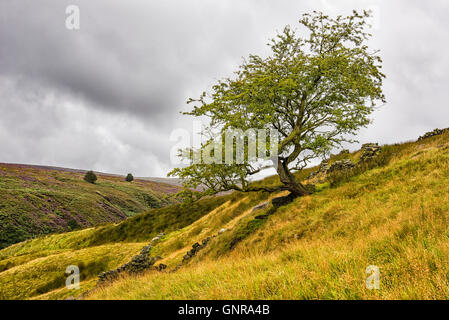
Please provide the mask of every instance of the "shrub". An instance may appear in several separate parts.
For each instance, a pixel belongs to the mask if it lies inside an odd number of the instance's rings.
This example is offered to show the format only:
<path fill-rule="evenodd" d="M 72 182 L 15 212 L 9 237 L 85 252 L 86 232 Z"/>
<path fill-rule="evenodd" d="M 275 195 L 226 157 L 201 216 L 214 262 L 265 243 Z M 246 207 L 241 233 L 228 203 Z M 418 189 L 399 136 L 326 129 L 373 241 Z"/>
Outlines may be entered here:
<path fill-rule="evenodd" d="M 93 171 L 89 171 L 85 174 L 84 179 L 86 182 L 94 184 L 97 179 L 97 177 Z"/>
<path fill-rule="evenodd" d="M 132 182 L 134 179 L 133 175 L 130 173 L 126 176 L 126 179 L 124 179 L 128 182 Z"/>

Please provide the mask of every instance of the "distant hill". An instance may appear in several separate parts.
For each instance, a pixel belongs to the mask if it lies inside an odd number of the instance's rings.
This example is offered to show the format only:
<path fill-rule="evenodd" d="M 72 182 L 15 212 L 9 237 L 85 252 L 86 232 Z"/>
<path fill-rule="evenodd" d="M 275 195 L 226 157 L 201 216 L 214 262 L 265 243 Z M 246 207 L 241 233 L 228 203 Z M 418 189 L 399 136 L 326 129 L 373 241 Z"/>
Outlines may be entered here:
<path fill-rule="evenodd" d="M 97 173 L 98 179 L 95 185 L 86 182 L 82 179 L 86 171 L 74 169 L 31 165 L 0 163 L 0 248 L 37 236 L 50 233 L 68 231 L 97 225 L 103 223 L 120 221 L 151 208 L 158 208 L 174 202 L 168 196 L 181 190 L 177 185 L 137 178 L 131 183 L 124 181 L 124 177 L 117 175 L 101 173 Z"/>
<path fill-rule="evenodd" d="M 151 177 L 142 177 L 138 179 L 140 179 L 148 181 L 158 182 L 159 183 L 163 183 L 171 185 L 176 185 L 174 186 L 182 187 L 182 183 L 180 179 L 174 178 L 169 178 Z"/>

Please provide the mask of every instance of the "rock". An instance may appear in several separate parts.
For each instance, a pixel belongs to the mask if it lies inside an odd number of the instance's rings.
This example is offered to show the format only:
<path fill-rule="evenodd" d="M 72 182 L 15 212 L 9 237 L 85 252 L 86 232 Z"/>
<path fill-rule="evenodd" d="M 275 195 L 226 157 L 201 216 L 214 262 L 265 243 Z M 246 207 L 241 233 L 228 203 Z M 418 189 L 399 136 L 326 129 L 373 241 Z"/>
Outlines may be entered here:
<path fill-rule="evenodd" d="M 331 164 L 331 165 L 327 171 L 328 174 L 336 171 L 340 171 L 349 170 L 355 167 L 355 164 L 349 159 L 345 159 L 343 160 L 337 161 Z"/>
<path fill-rule="evenodd" d="M 364 162 L 363 161 L 369 160 L 373 158 L 381 151 L 381 147 L 377 144 L 379 143 L 368 143 L 362 145 L 362 154 L 360 160 L 360 161 Z"/>
<path fill-rule="evenodd" d="M 161 233 L 159 234 L 155 237 L 152 239 L 150 244 L 153 242 L 160 240 L 164 235 L 165 237 L 165 233 Z"/>
<path fill-rule="evenodd" d="M 260 210 L 266 209 L 269 205 L 269 202 L 265 202 L 263 203 L 258 205 L 254 207 L 253 206 L 252 212 L 254 212 Z"/>
<path fill-rule="evenodd" d="M 192 245 L 192 249 L 185 254 L 183 258 L 182 263 L 194 257 L 197 253 L 199 251 L 204 248 L 208 244 L 211 239 L 211 237 L 209 237 L 201 241 L 202 244 L 199 244 L 198 242 Z"/>
<path fill-rule="evenodd" d="M 327 160 L 323 160 L 319 166 L 318 170 L 316 172 L 312 172 L 309 176 L 308 178 L 309 180 L 314 178 L 316 176 L 320 174 L 326 174 L 329 169 L 329 164 Z"/>
<path fill-rule="evenodd" d="M 143 247 L 141 251 L 141 255 L 144 255 L 149 253 L 151 249 L 151 245 L 146 245 L 148 246 Z"/>
<path fill-rule="evenodd" d="M 223 228 L 219 230 L 218 233 L 219 235 L 227 231 L 227 229 Z"/>
<path fill-rule="evenodd" d="M 119 274 L 123 272 L 134 273 L 139 273 L 150 268 L 154 265 L 156 261 L 161 259 L 161 257 L 150 257 L 149 255 L 151 248 L 151 242 L 146 246 L 144 246 L 139 254 L 135 256 L 127 263 L 114 270 L 110 270 L 99 274 L 98 278 L 98 283 L 100 283 L 108 281 L 112 281 L 118 278 Z"/>
<path fill-rule="evenodd" d="M 157 271 L 161 271 L 166 269 L 168 267 L 164 264 L 159 264 L 159 265 L 155 267 Z"/>
<path fill-rule="evenodd" d="M 202 245 L 203 247 L 207 245 L 211 238 L 209 237 L 207 238 L 202 241 Z"/>
<path fill-rule="evenodd" d="M 199 243 L 194 243 L 196 244 L 192 245 L 192 248 L 195 249 L 201 246 L 200 245 Z"/>

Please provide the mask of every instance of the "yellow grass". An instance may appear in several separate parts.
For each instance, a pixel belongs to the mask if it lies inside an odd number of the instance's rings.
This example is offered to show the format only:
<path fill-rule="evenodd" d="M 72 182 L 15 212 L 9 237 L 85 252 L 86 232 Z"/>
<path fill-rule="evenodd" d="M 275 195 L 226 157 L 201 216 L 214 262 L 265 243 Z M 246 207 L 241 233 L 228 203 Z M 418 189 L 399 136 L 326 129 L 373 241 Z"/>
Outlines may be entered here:
<path fill-rule="evenodd" d="M 254 206 L 278 195 L 259 194 L 242 196 L 224 203 L 188 226 L 170 233 L 154 246 L 151 255 L 161 255 L 169 270 L 175 267 L 194 243 L 217 234 L 222 227 L 229 230 L 215 237 L 188 263 L 174 273 L 150 271 L 138 276 L 125 276 L 109 285 L 93 289 L 96 277 L 93 273 L 86 277 L 80 291 L 72 292 L 59 286 L 46 291 L 41 288 L 60 275 L 60 270 L 74 261 L 83 262 L 96 272 L 95 265 L 104 256 L 108 268 L 115 268 L 138 252 L 145 243 L 120 243 L 83 249 L 83 239 L 93 233 L 95 229 L 37 239 L 0 251 L 0 265 L 9 259 L 14 266 L 0 273 L 0 295 L 11 298 L 61 299 L 90 290 L 83 298 L 88 299 L 445 299 L 449 298 L 449 191 L 449 134 L 423 141 L 398 146 L 392 161 L 386 166 L 367 171 L 334 188 L 324 185 L 312 196 L 297 199 L 292 203 L 279 209 L 264 222 L 251 229 L 244 229 L 263 211 L 251 212 Z M 371 265 L 380 267 L 380 290 L 366 289 L 366 268 Z M 230 243 L 243 231 L 248 231 L 232 249 Z M 268 183 L 275 183 L 274 178 L 270 178 Z M 349 156 L 356 157 L 361 154 L 357 153 Z"/>
<path fill-rule="evenodd" d="M 292 204 L 278 210 L 263 227 L 249 236 L 234 249 L 217 257 L 212 248 L 204 250 L 196 260 L 174 273 L 164 273 L 150 272 L 138 277 L 126 277 L 109 286 L 95 290 L 86 297 L 90 299 L 445 299 L 449 298 L 449 265 L 446 260 L 449 255 L 449 163 L 448 144 L 440 139 L 427 142 L 412 144 L 387 167 L 374 169 L 335 189 L 326 189 L 309 197 L 298 199 Z M 380 290 L 367 290 L 365 283 L 367 276 L 364 271 L 370 264 L 380 267 Z M 222 240 L 218 237 L 210 246 L 217 246 Z M 208 216 L 202 219 L 207 222 Z"/>

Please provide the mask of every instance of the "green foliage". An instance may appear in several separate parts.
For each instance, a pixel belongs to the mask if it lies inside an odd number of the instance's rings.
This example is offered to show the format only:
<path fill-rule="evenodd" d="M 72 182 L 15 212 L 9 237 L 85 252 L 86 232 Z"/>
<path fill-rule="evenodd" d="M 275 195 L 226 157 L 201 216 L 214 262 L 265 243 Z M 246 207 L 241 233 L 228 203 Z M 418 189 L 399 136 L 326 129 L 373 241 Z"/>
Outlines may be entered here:
<path fill-rule="evenodd" d="M 85 174 L 84 179 L 86 182 L 94 184 L 97 180 L 97 177 L 93 171 L 89 171 Z"/>
<path fill-rule="evenodd" d="M 312 159 L 328 155 L 331 149 L 353 141 L 348 138 L 370 122 L 369 117 L 377 103 L 386 101 L 382 91 L 383 75 L 380 70 L 382 61 L 375 51 L 369 50 L 367 44 L 370 34 L 366 32 L 368 13 L 353 12 L 351 16 L 332 18 L 319 12 L 303 15 L 299 22 L 309 35 L 303 38 L 288 26 L 269 43 L 271 55 L 265 58 L 251 54 L 235 73 L 235 77 L 222 80 L 213 86 L 210 93 L 204 92 L 199 99 L 190 99 L 188 103 L 194 104 L 193 110 L 185 114 L 210 118 L 211 133 L 214 128 L 218 133 L 212 134 L 209 140 L 198 150 L 189 149 L 180 151 L 180 156 L 192 160 L 193 155 L 210 153 L 210 147 L 223 137 L 229 129 L 238 129 L 241 134 L 240 139 L 254 140 L 247 132 L 252 129 L 277 130 L 280 136 L 278 147 L 279 156 L 276 161 L 276 168 L 284 188 L 297 195 L 310 194 L 295 178 L 291 170 L 303 170 Z M 202 186 L 206 188 L 204 195 L 228 190 L 257 191 L 248 181 L 248 177 L 262 169 L 259 159 L 246 157 L 242 163 L 193 163 L 189 166 L 173 170 L 170 174 L 181 178 L 187 188 Z M 269 151 L 272 142 L 270 138 L 263 147 Z"/>
<path fill-rule="evenodd" d="M 130 173 L 126 176 L 125 180 L 128 182 L 132 182 L 134 179 L 133 175 Z"/>

